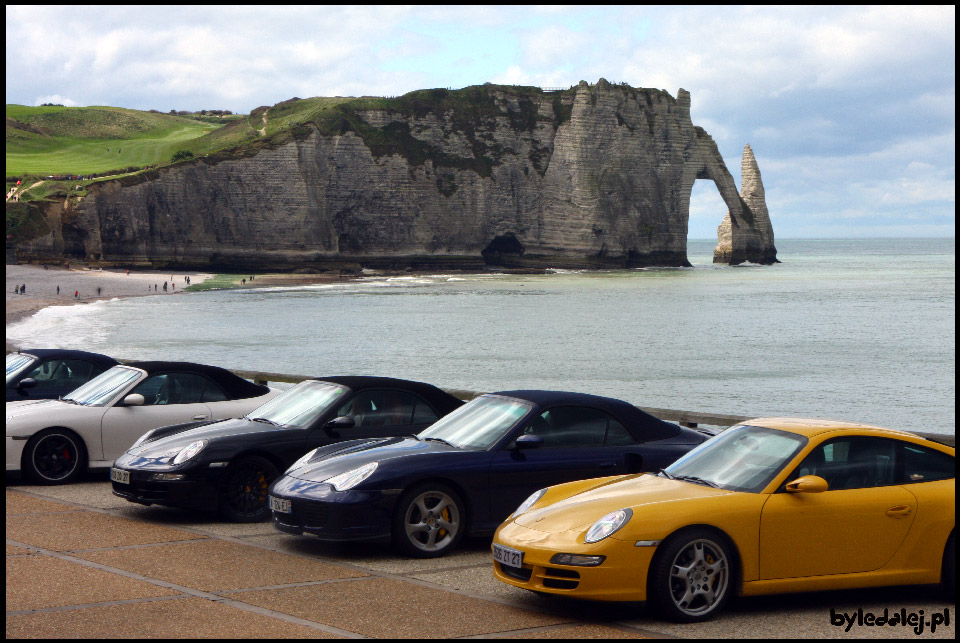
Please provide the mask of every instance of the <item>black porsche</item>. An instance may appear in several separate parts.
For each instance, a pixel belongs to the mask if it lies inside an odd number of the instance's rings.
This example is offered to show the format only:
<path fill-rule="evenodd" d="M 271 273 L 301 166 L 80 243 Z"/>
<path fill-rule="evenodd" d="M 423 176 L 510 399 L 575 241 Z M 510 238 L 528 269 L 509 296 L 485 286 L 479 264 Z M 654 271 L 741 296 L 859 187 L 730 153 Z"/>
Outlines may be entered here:
<path fill-rule="evenodd" d="M 465 534 L 489 535 L 533 492 L 551 485 L 587 478 L 659 470 L 711 436 L 662 421 L 621 400 L 584 394 L 546 391 L 510 391 L 480 396 L 413 437 L 358 440 L 320 448 L 305 455 L 271 486 L 269 493 L 274 527 L 291 534 L 312 534 L 329 541 L 390 540 L 404 553 L 414 557 L 436 557 L 448 553 Z"/>
<path fill-rule="evenodd" d="M 48 399 L 57 399 L 79 387 L 108 369 L 118 364 L 117 360 L 102 354 L 78 350 L 58 349 L 28 349 L 6 354 L 6 402 L 14 401 Z"/>
<path fill-rule="evenodd" d="M 383 377 L 339 376 L 304 381 L 241 418 L 209 423 L 168 426 L 148 432 L 116 461 L 111 472 L 114 494 L 136 503 L 213 510 L 217 508 L 226 519 L 238 522 L 252 522 L 268 518 L 267 491 L 269 484 L 296 459 L 316 447 L 354 438 L 383 438 L 414 434 L 462 405 L 463 401 L 429 384 Z"/>

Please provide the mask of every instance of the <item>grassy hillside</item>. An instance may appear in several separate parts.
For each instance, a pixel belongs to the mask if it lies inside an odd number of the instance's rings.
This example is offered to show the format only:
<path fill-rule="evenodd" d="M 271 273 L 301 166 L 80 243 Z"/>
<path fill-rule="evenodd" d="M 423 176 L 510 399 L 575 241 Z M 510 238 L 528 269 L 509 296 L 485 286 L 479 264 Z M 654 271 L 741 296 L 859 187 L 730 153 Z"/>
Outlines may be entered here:
<path fill-rule="evenodd" d="M 6 105 L 6 175 L 83 174 L 108 171 L 169 161 L 173 153 L 184 148 L 185 143 L 222 127 L 223 123 L 210 123 L 184 117 L 112 107 L 28 107 L 17 105 Z"/>

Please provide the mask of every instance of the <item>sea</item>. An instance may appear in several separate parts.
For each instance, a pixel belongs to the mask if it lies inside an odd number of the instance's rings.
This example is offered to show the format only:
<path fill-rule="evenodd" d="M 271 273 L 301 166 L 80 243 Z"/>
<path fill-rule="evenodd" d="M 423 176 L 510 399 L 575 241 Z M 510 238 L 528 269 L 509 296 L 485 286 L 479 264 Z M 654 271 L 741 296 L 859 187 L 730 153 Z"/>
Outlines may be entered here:
<path fill-rule="evenodd" d="M 689 240 L 690 267 L 589 271 L 556 269 L 540 275 L 435 273 L 388 277 L 371 274 L 352 281 L 308 286 L 262 287 L 140 297 L 84 305 L 51 307 L 7 328 L 7 340 L 23 346 L 75 348 L 101 352 L 123 359 L 196 361 L 237 369 L 315 376 L 342 374 L 380 375 L 428 381 L 444 388 L 486 392 L 525 389 L 581 391 L 624 399 L 640 406 L 748 416 L 788 416 L 837 419 L 930 433 L 955 434 L 955 239 L 783 239 L 776 242 L 780 264 L 731 266 L 712 264 L 713 240 Z"/>

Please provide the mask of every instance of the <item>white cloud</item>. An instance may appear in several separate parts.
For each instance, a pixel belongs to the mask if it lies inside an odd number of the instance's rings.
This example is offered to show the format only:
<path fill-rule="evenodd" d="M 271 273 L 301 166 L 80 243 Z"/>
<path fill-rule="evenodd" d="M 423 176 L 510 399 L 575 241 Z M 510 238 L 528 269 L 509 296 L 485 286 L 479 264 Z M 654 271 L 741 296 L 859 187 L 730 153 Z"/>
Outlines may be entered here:
<path fill-rule="evenodd" d="M 49 103 L 62 105 L 68 107 L 73 107 L 78 105 L 74 100 L 62 96 L 58 94 L 53 94 L 55 95 L 44 96 L 36 98 L 33 104 L 36 106 Z"/>

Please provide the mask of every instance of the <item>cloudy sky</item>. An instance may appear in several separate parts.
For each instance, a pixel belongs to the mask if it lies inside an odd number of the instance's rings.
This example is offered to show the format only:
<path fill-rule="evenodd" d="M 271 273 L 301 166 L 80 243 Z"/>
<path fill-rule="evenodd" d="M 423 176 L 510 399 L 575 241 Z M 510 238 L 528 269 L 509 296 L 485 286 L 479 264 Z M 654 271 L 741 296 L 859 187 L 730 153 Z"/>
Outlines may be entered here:
<path fill-rule="evenodd" d="M 289 7 L 262 5 L 247 7 L 170 7 L 6 6 L 6 53 L 7 103 L 123 106 L 138 109 L 229 109 L 240 114 L 293 97 L 395 95 L 422 88 L 466 86 L 485 82 L 562 87 L 599 79 L 692 94 L 692 120 L 712 135 L 739 186 L 742 147 L 749 142 L 760 165 L 776 237 L 955 236 L 955 7 L 463 7 Z M 690 238 L 714 238 L 725 208 L 712 182 L 697 181 L 691 205 Z"/>

